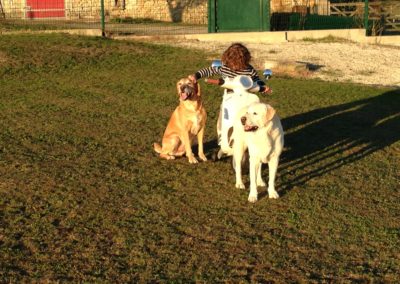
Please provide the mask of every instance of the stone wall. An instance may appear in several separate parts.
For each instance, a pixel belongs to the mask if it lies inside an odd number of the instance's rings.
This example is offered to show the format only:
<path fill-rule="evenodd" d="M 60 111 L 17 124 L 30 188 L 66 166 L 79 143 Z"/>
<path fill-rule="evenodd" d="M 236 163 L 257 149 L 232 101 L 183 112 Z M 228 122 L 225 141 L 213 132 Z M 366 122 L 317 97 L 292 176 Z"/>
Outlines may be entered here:
<path fill-rule="evenodd" d="M 2 5 L 4 14 L 6 18 L 24 18 L 25 10 L 25 1 L 22 2 L 22 0 L 13 1 L 9 0 L 1 0 Z"/>
<path fill-rule="evenodd" d="M 66 18 L 71 19 L 96 19 L 101 17 L 101 9 L 100 0 L 65 0 L 66 16 Z"/>
<path fill-rule="evenodd" d="M 111 17 L 126 17 L 150 19 L 169 22 L 180 22 L 194 24 L 207 24 L 207 0 L 124 0 L 126 1 L 119 0 L 117 1 L 113 0 L 111 1 L 107 1 L 106 9 Z"/>
<path fill-rule="evenodd" d="M 207 24 L 207 0 L 104 0 L 105 7 L 105 11 L 107 19 L 114 18 L 134 18 L 149 19 L 158 21 L 187 23 L 192 24 Z M 66 19 L 96 19 L 100 18 L 100 0 L 65 0 Z M 0 0 L 3 4 L 3 8 L 7 18 L 25 18 L 26 0 Z"/>
<path fill-rule="evenodd" d="M 306 13 L 308 12 L 316 14 L 325 15 L 329 14 L 329 6 L 330 0 L 271 0 L 270 4 L 272 13 L 279 12 L 291 13 L 292 12 Z"/>
<path fill-rule="evenodd" d="M 124 0 L 104 0 L 105 8 L 105 12 L 107 19 L 114 18 L 120 18 L 149 19 L 158 21 L 173 22 L 178 22 L 194 24 L 207 24 L 207 0 Z M 69 6 L 67 8 L 69 12 L 67 13 L 69 18 L 93 18 L 100 17 L 100 0 L 67 0 Z"/>

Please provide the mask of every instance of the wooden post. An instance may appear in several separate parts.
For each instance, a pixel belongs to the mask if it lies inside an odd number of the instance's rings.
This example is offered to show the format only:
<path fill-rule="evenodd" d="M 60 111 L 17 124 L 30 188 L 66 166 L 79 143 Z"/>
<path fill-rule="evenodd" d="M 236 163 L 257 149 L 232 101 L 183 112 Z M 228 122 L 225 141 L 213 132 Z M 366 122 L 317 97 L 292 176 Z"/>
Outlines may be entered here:
<path fill-rule="evenodd" d="M 367 36 L 369 31 L 369 28 L 368 24 L 369 14 L 369 0 L 365 0 L 364 13 L 364 26 L 366 33 Z"/>
<path fill-rule="evenodd" d="M 321 0 L 317 2 L 317 14 L 320 15 L 329 15 L 329 2 L 331 1 L 325 0 Z"/>
<path fill-rule="evenodd" d="M 102 36 L 104 37 L 106 36 L 105 29 L 105 13 L 104 4 L 104 0 L 100 0 L 101 4 L 101 26 Z"/>
<path fill-rule="evenodd" d="M 3 7 L 2 1 L 0 0 L 0 17 L 5 18 L 5 13 Z"/>

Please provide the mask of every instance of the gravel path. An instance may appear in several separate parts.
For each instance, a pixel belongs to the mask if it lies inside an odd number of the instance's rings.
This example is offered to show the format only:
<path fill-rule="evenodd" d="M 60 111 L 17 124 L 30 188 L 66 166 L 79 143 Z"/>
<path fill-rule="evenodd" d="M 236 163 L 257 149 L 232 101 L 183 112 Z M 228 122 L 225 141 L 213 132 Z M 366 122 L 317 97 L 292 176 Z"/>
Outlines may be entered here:
<path fill-rule="evenodd" d="M 390 86 L 395 86 L 400 87 L 400 46 L 389 46 L 362 44 L 349 42 L 322 42 L 300 41 L 275 44 L 261 43 L 244 43 L 250 49 L 253 59 L 252 63 L 257 68 L 270 68 L 276 73 L 286 73 L 291 76 L 300 77 L 318 78 L 330 81 L 350 82 L 373 85 Z M 167 42 L 173 45 L 204 49 L 217 52 L 217 54 L 221 54 L 230 43 L 210 42 L 181 40 Z"/>

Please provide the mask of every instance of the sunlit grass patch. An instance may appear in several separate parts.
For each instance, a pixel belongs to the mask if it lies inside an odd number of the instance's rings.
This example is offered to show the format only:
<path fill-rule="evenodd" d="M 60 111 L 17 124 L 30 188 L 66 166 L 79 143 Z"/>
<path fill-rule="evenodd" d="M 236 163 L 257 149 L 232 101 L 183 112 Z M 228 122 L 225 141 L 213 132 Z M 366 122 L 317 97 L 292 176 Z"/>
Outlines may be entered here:
<path fill-rule="evenodd" d="M 298 79 L 272 78 L 270 83 L 275 93 L 261 100 L 273 105 L 280 115 L 285 131 L 285 147 L 278 172 L 277 186 L 281 199 L 268 200 L 265 187 L 260 189 L 260 199 L 255 205 L 247 202 L 248 191 L 235 189 L 234 178 L 229 159 L 190 165 L 185 158 L 172 161 L 161 160 L 152 149 L 153 142 L 160 141 L 170 115 L 178 103 L 175 87 L 176 81 L 210 64 L 207 53 L 153 44 L 59 35 L 2 36 L 0 43 L 0 85 L 0 282 L 265 282 L 269 281 L 284 282 L 398 282 L 400 267 L 398 255 L 399 239 L 399 171 L 400 159 L 399 128 L 399 90 Z M 201 83 L 208 116 L 206 135 L 206 154 L 211 155 L 216 146 L 216 122 L 223 90 Z"/>

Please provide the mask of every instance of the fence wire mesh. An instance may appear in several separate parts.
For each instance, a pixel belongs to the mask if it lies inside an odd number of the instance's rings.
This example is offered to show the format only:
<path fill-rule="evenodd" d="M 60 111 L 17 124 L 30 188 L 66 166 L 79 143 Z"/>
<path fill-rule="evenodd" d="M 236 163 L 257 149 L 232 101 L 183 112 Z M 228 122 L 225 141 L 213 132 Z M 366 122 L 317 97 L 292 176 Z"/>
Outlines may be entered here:
<path fill-rule="evenodd" d="M 95 29 L 100 27 L 100 1 L 86 1 L 89 5 L 80 5 L 80 1 L 74 1 L 54 0 L 50 1 L 44 0 L 0 0 L 0 19 L 3 29 L 30 29 L 34 30 L 55 29 L 73 29 L 77 28 L 88 29 Z"/>
<path fill-rule="evenodd" d="M 104 32 L 111 33 L 145 35 L 165 35 L 203 33 L 207 33 L 208 15 L 208 6 L 209 0 L 103 0 L 104 5 L 102 10 L 101 0 L 0 0 L 0 30 L 28 29 L 33 30 L 74 29 L 102 29 L 102 22 L 104 22 Z M 363 28 L 367 28 L 369 35 L 400 34 L 400 1 L 388 0 L 375 1 L 371 0 L 270 0 L 270 26 L 272 31 L 309 30 Z M 218 2 L 223 0 L 215 0 L 216 6 L 216 16 L 218 21 Z"/>
<path fill-rule="evenodd" d="M 271 2 L 271 29 L 276 31 L 283 30 L 306 30 L 366 28 L 369 35 L 400 34 L 400 1 L 348 0 L 277 0 Z"/>
<path fill-rule="evenodd" d="M 207 0 L 184 0 L 180 1 L 160 0 L 104 0 L 104 10 L 101 9 L 101 0 L 0 0 L 0 24 L 3 29 L 13 30 L 18 29 L 46 30 L 53 29 L 102 29 L 102 18 L 105 24 L 105 32 L 110 33 L 124 33 L 144 35 L 149 34 L 174 34 L 207 33 Z"/>

